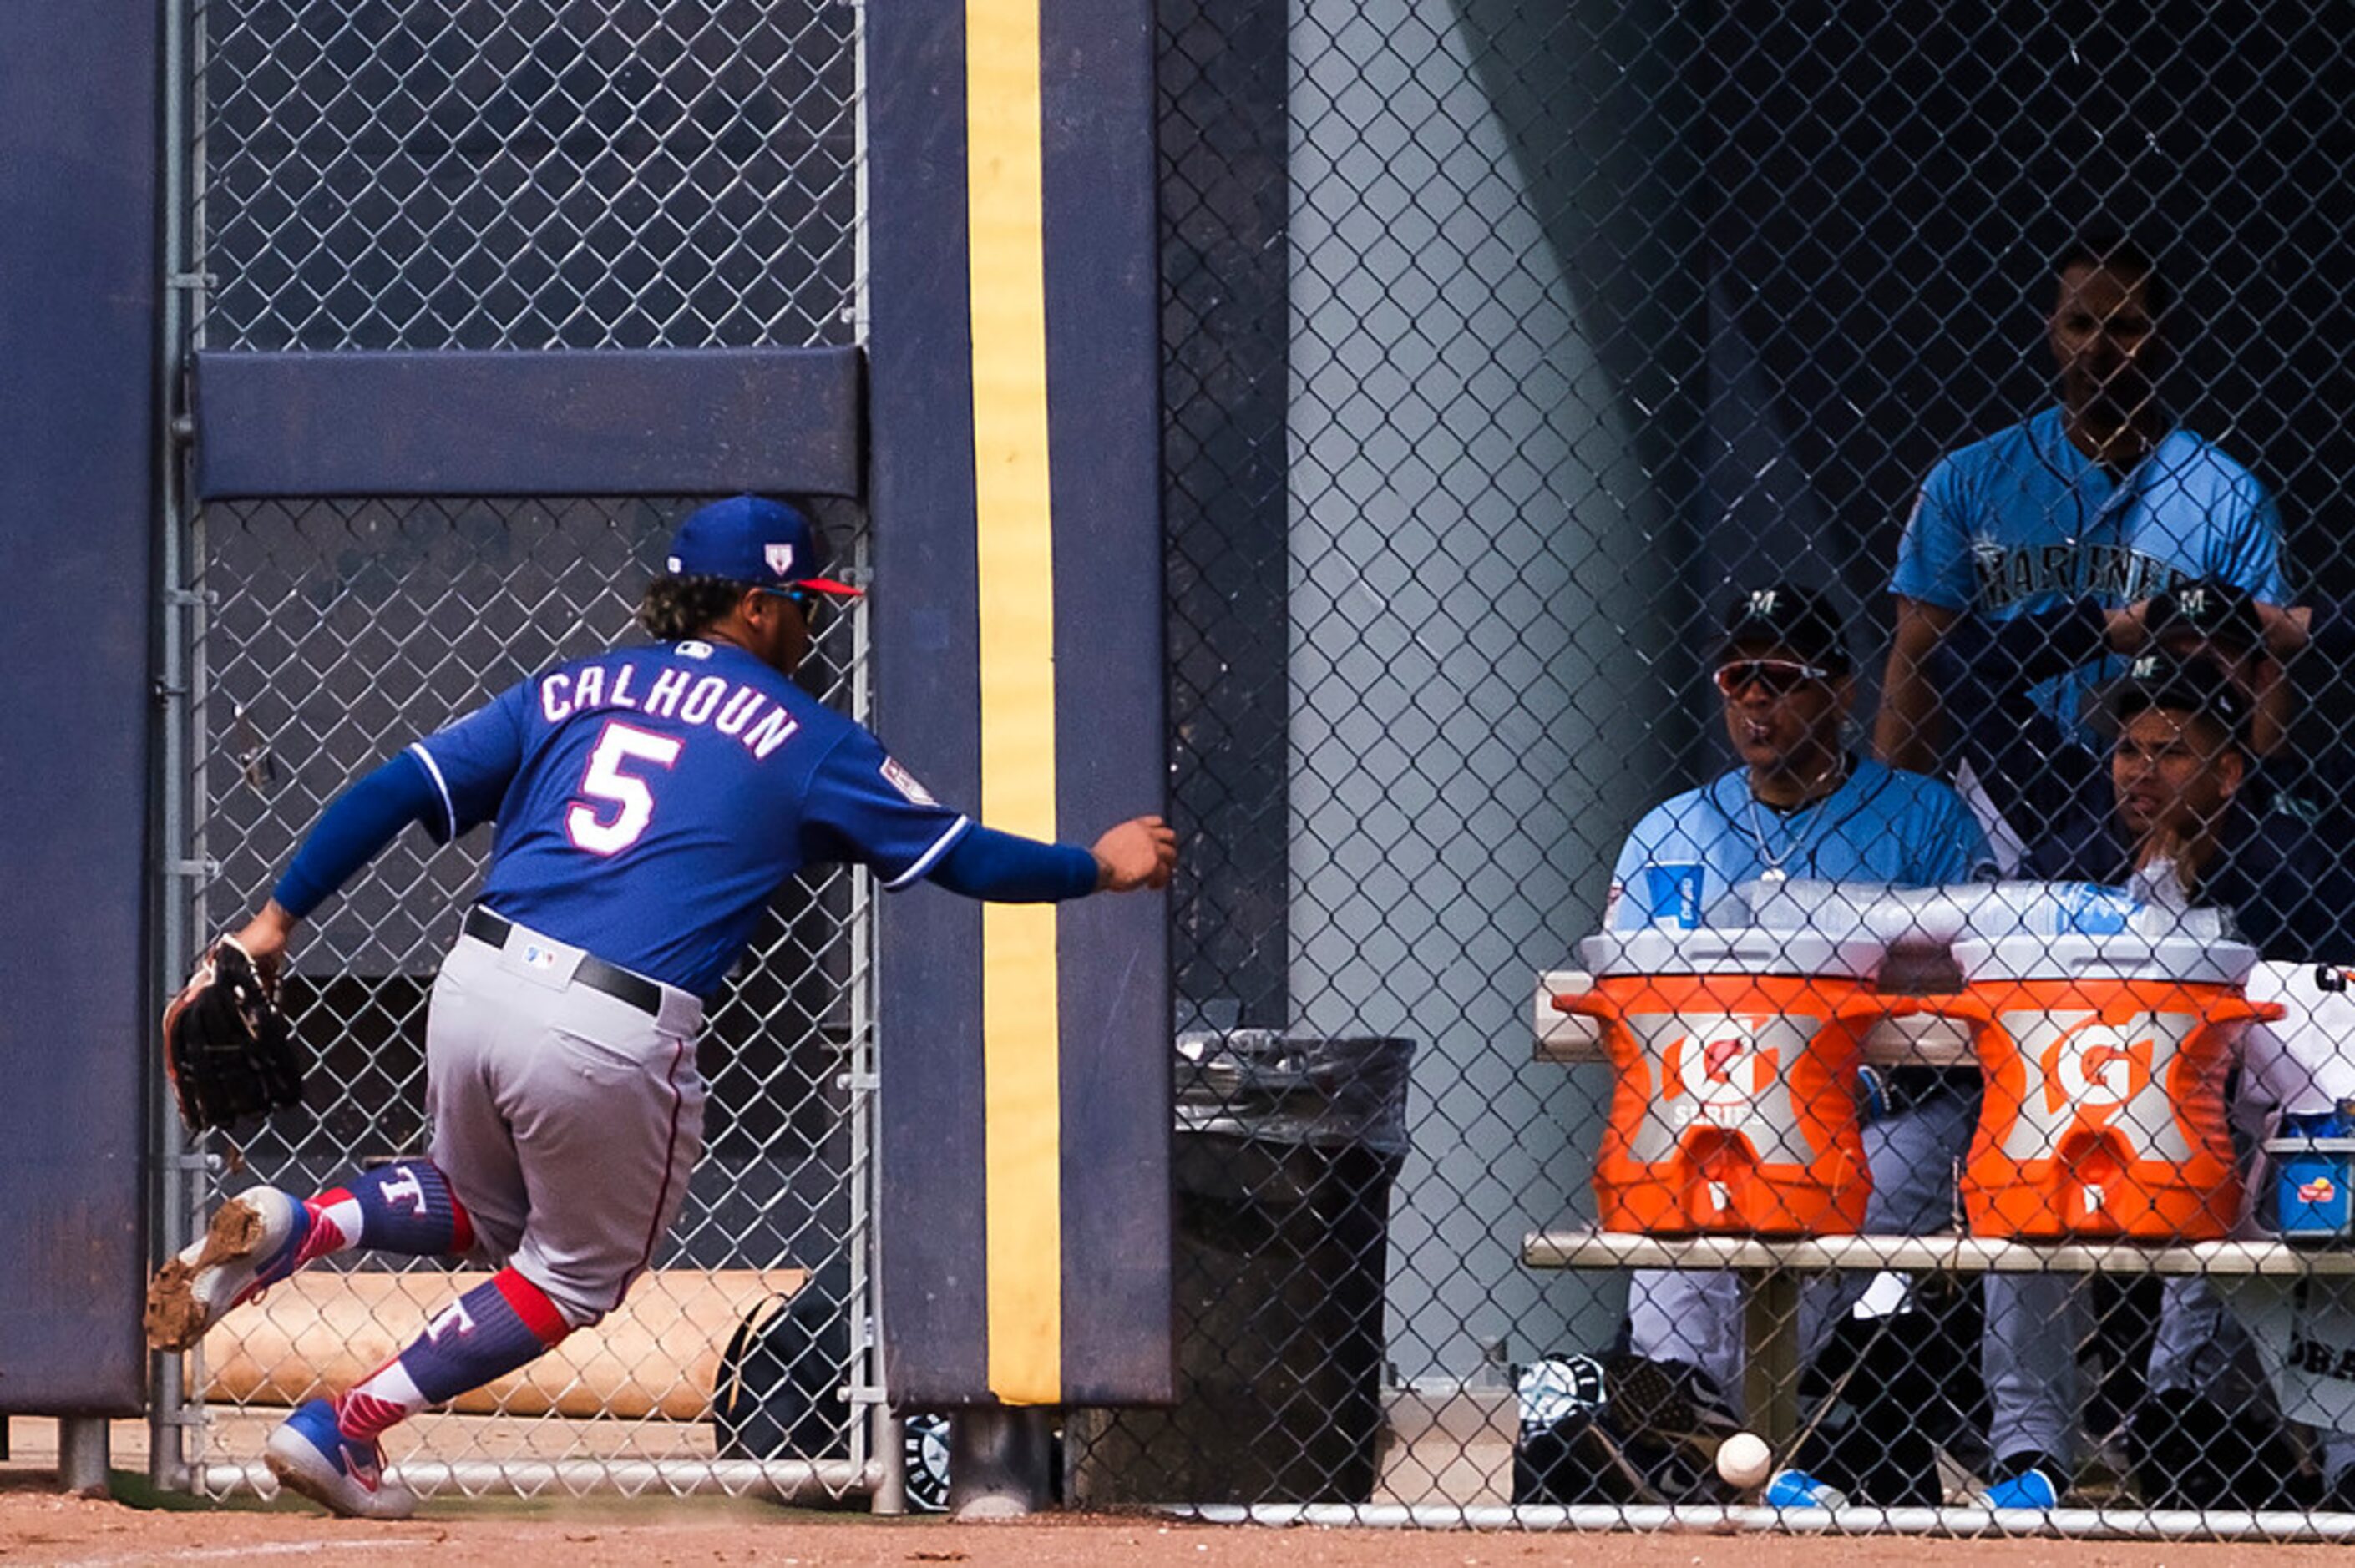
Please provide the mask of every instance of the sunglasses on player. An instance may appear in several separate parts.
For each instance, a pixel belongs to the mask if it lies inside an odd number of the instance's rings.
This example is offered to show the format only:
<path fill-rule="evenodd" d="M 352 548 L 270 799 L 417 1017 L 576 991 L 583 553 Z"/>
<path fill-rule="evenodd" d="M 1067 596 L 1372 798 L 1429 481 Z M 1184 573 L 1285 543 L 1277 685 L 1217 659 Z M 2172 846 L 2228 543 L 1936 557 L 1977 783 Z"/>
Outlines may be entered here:
<path fill-rule="evenodd" d="M 1727 696 L 1738 695 L 1754 683 L 1762 686 L 1770 695 L 1778 697 L 1790 694 L 1806 684 L 1829 679 L 1831 672 L 1824 668 L 1795 661 L 1769 659 L 1733 660 L 1719 666 L 1713 675 L 1718 689 Z"/>
<path fill-rule="evenodd" d="M 762 592 L 791 603 L 801 612 L 806 626 L 815 629 L 818 610 L 827 596 L 807 588 L 794 587 L 783 588 L 762 588 Z"/>

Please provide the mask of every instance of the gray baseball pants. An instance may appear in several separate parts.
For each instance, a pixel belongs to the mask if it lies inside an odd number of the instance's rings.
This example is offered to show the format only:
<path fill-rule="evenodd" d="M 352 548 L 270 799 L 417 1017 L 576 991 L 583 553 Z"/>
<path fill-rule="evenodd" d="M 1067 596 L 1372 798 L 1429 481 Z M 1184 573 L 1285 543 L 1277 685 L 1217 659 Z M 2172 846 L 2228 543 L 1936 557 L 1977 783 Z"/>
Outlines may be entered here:
<path fill-rule="evenodd" d="M 573 980 L 581 951 L 516 926 L 503 948 L 461 936 L 434 982 L 427 1029 L 431 1155 L 472 1217 L 483 1261 L 511 1266 L 551 1298 L 575 1328 L 592 1322 L 618 1306 L 635 1276 L 648 1266 L 684 1203 L 689 1172 L 699 1152 L 706 1089 L 693 1047 L 704 1014 L 699 998 L 663 986 L 659 1016 Z"/>

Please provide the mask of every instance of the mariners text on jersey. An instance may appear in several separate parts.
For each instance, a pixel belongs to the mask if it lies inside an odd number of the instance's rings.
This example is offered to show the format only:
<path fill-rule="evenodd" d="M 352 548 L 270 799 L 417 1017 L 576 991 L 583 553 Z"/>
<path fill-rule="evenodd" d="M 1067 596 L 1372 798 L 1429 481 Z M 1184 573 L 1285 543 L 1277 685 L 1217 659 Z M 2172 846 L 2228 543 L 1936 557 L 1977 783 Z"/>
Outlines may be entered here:
<path fill-rule="evenodd" d="M 2093 597 L 2128 602 L 2154 597 L 2193 579 L 2171 564 L 2122 544 L 2056 544 L 2009 548 L 1994 537 L 1983 535 L 1972 541 L 1971 551 L 1978 584 L 1977 605 L 1987 610 L 2004 609 L 2041 596 L 2051 595 L 2073 599 Z"/>
<path fill-rule="evenodd" d="M 2128 472 L 2115 473 L 2091 460 L 2069 440 L 2062 411 L 2054 408 L 1958 450 L 1938 461 L 1925 480 L 1901 543 L 1891 591 L 1919 602 L 2006 619 L 2085 599 L 2114 606 L 2146 599 L 2196 577 L 2220 578 L 2268 603 L 2286 603 L 2278 513 L 2262 483 L 2215 445 L 2186 429 L 2170 431 Z"/>
<path fill-rule="evenodd" d="M 539 707 L 549 725 L 556 725 L 575 715 L 608 708 L 627 709 L 717 731 L 738 739 L 756 758 L 764 759 L 799 729 L 798 722 L 768 694 L 715 673 L 699 677 L 685 667 L 664 670 L 638 691 L 633 683 L 640 672 L 627 663 L 613 669 L 611 689 L 607 689 L 607 666 L 592 663 L 544 674 L 538 687 Z"/>

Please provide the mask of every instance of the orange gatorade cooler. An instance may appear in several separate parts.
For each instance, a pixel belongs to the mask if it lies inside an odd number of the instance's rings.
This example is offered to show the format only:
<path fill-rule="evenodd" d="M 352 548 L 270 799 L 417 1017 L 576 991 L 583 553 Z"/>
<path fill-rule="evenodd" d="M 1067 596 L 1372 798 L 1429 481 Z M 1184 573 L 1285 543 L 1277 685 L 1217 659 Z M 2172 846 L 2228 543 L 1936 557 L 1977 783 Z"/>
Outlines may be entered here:
<path fill-rule="evenodd" d="M 1981 1114 L 1962 1187 L 1974 1234 L 2029 1239 L 2097 1236 L 2169 1242 L 2222 1238 L 2240 1214 L 2243 1189 L 2227 1122 L 2224 1084 L 2238 1037 L 2249 1022 L 2280 1018 L 2279 1006 L 2247 1002 L 2240 992 L 2257 955 L 2239 941 L 2126 931 L 2105 935 L 2029 935 L 1957 939 L 1954 951 L 1966 985 L 1962 998 L 1940 999 L 1929 1009 L 1972 1023 L 1985 1085 Z"/>
<path fill-rule="evenodd" d="M 1581 959 L 1596 978 L 1592 991 L 1554 998 L 1557 1010 L 1597 1020 L 1616 1079 L 1593 1181 L 1604 1228 L 1664 1234 L 1725 1232 L 1774 1235 L 1850 1234 L 1860 1231 L 1870 1190 L 1856 1102 L 1862 1033 L 1885 1012 L 1870 983 L 1882 949 L 1871 939 L 1840 940 L 1805 931 L 1750 927 L 1687 930 L 1666 927 L 1605 933 L 1581 943 Z"/>

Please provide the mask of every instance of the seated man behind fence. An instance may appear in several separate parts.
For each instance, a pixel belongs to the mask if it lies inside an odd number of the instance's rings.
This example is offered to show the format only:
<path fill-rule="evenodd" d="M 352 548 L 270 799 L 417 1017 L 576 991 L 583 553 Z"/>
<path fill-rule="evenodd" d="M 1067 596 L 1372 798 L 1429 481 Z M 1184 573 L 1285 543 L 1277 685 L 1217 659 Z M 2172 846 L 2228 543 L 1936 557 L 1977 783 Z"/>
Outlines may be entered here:
<path fill-rule="evenodd" d="M 2340 963 L 2355 957 L 2355 880 L 2343 857 L 2296 811 L 2248 806 L 2250 705 L 2228 671 L 2210 659 L 2155 651 L 2137 659 L 2106 704 L 2117 729 L 2110 764 L 2110 799 L 2080 810 L 2028 847 L 2030 875 L 2140 885 L 2156 898 L 2232 910 L 2243 937 L 2266 959 Z M 2128 1451 L 2143 1499 L 2156 1507 L 2257 1508 L 2303 1503 L 2296 1451 L 2286 1439 L 2245 1335 L 2203 1279 L 2169 1279 L 2163 1287 L 2144 1393 L 2130 1424 Z M 2084 1280 L 2060 1275 L 1989 1277 L 1986 1288 L 1985 1371 L 2000 1481 L 2044 1482 L 2028 1500 L 2050 1505 L 2065 1489 L 2077 1421 L 2077 1347 L 2087 1336 Z M 2355 1443 L 2331 1433 L 2321 1449 L 2324 1480 L 2355 1492 Z"/>
<path fill-rule="evenodd" d="M 1729 736 L 1742 764 L 1706 786 L 1674 796 L 1643 817 L 1618 856 L 1604 924 L 1625 929 L 1662 921 L 1692 923 L 1739 883 L 1783 877 L 1923 885 L 1967 880 L 1992 869 L 1985 838 L 1966 806 L 1950 787 L 1920 775 L 1895 771 L 1848 749 L 1843 733 L 1854 699 L 1850 660 L 1838 620 L 1816 593 L 1780 584 L 1744 593 L 1731 605 L 1715 676 Z M 1965 1150 L 1977 1116 L 1976 1072 L 1922 1067 L 1886 1074 L 1886 1100 L 1863 1135 L 1874 1186 L 1865 1228 L 1886 1234 L 1945 1230 L 1951 1215 L 1953 1160 Z M 1661 1366 L 1700 1397 L 1731 1409 L 1742 1385 L 1742 1315 L 1735 1279 L 1722 1273 L 1636 1270 L 1631 1281 L 1626 1341 L 1646 1383 Z M 1887 1462 L 1832 1480 L 1884 1502 L 1937 1501 L 1934 1456 L 1912 1422 L 1899 1417 L 1876 1445 Z M 1572 1444 L 1551 1477 L 1524 1475 L 1526 1500 L 1627 1497 L 1609 1481 L 1626 1466 L 1578 1453 Z M 1828 1342 L 1837 1319 L 1867 1287 L 1859 1275 L 1810 1288 L 1802 1339 L 1811 1358 Z"/>

